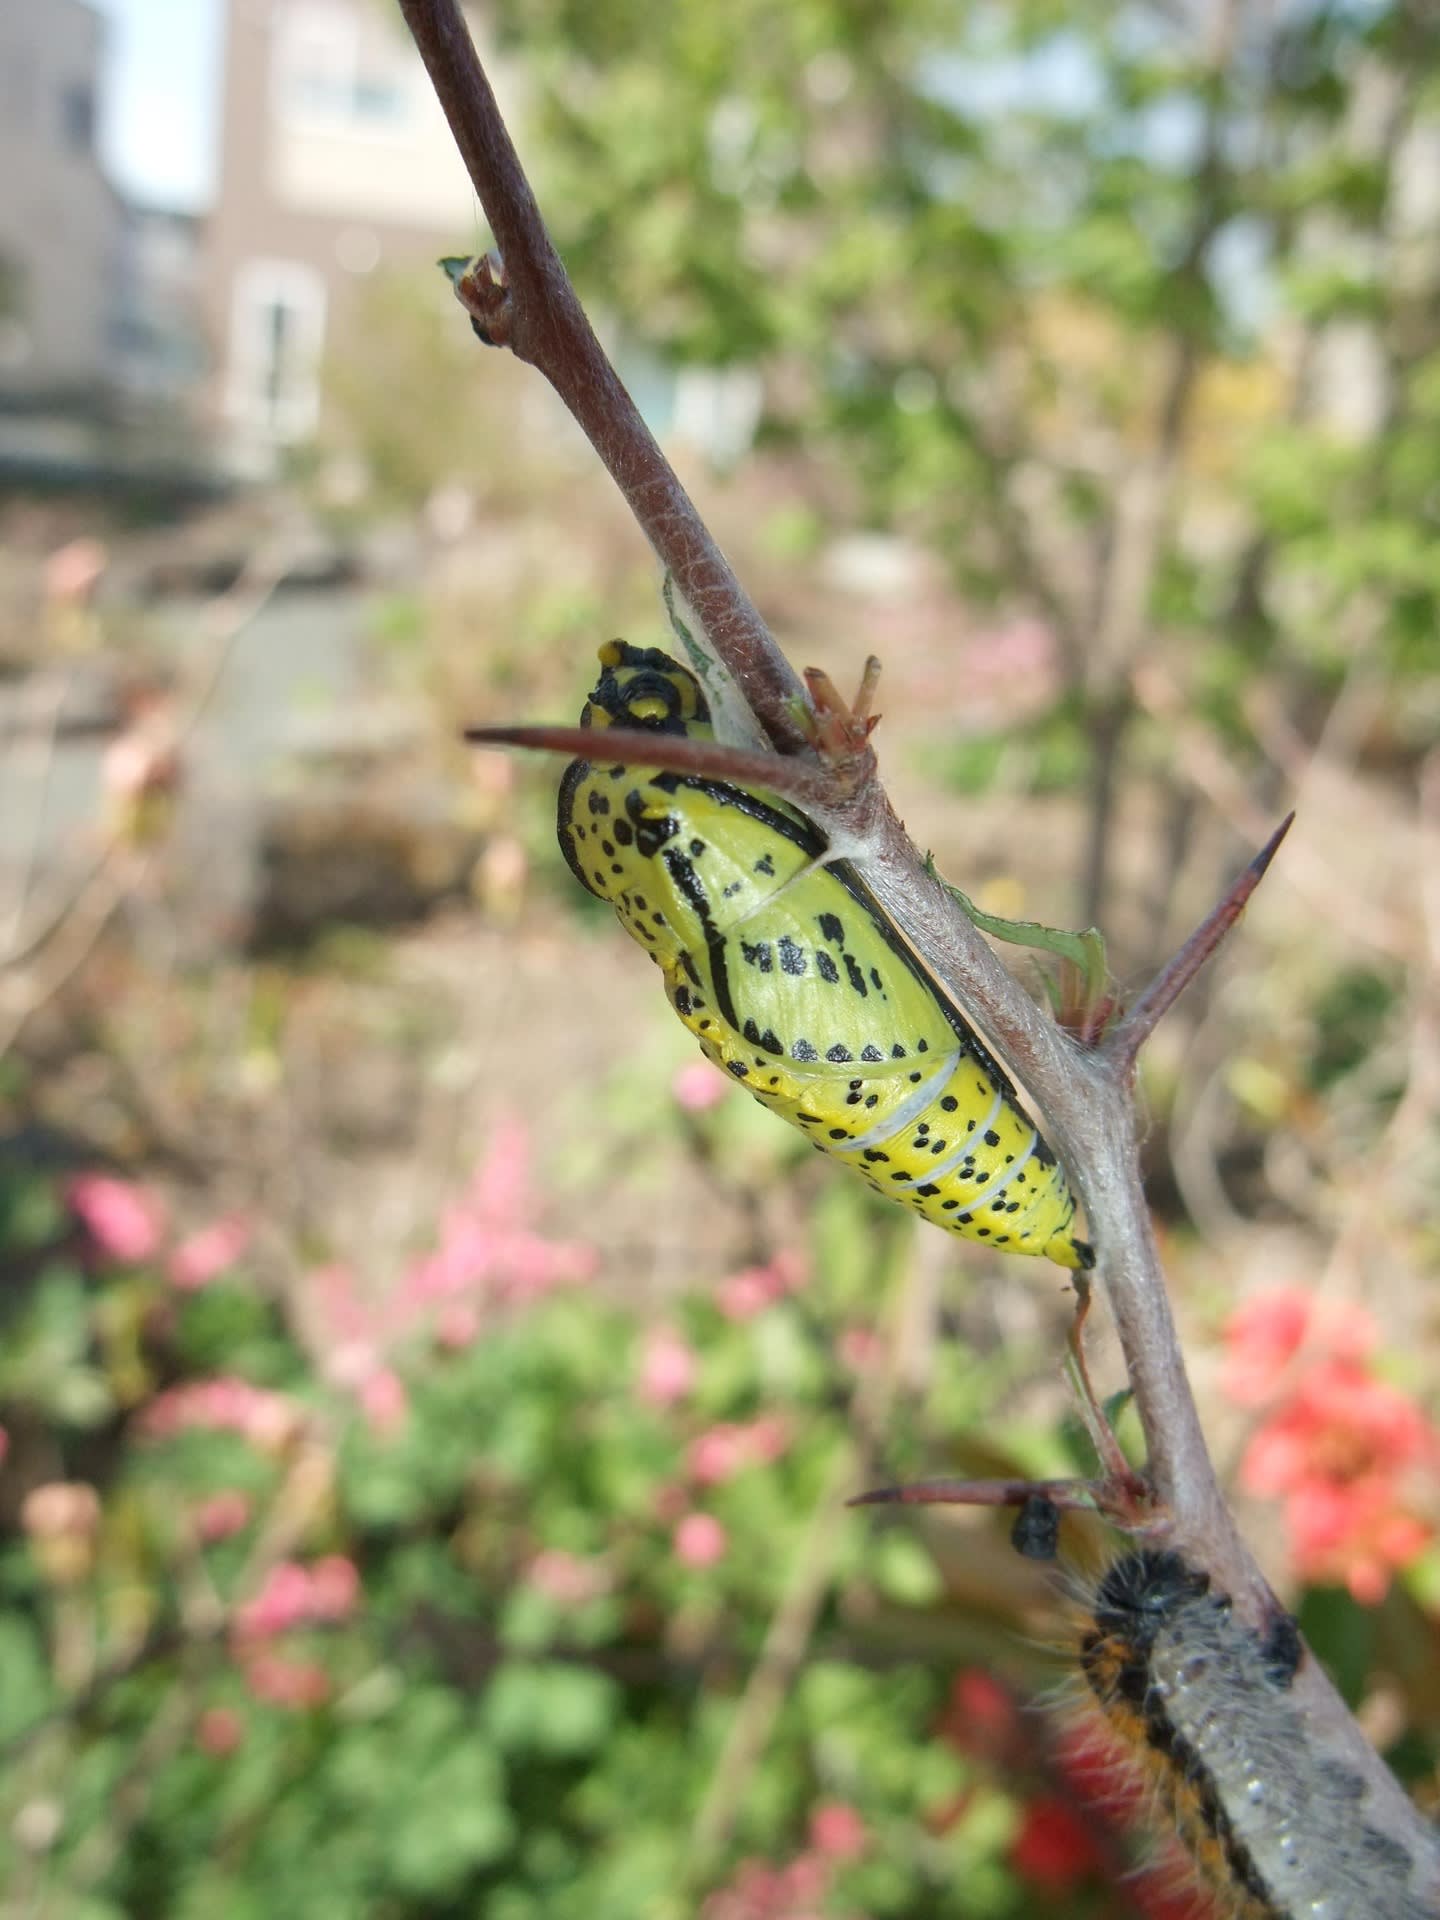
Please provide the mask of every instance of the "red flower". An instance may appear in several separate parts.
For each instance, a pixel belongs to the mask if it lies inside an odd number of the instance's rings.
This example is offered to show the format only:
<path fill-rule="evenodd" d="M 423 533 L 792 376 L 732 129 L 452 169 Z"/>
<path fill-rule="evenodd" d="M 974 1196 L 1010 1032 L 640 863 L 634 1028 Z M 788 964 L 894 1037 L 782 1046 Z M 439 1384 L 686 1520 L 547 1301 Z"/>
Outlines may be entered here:
<path fill-rule="evenodd" d="M 827 1802 L 815 1807 L 811 1813 L 809 1823 L 809 1842 L 818 1854 L 842 1862 L 858 1858 L 866 1849 L 868 1838 L 866 1826 L 861 1816 L 853 1806 L 843 1802 Z"/>
<path fill-rule="evenodd" d="M 1010 1847 L 1010 1863 L 1019 1875 L 1033 1885 L 1055 1894 L 1065 1893 L 1093 1874 L 1102 1865 L 1102 1854 L 1094 1835 L 1070 1806 L 1058 1798 L 1046 1796 L 1034 1800 L 1025 1808 L 1019 1833 Z"/>
<path fill-rule="evenodd" d="M 1344 1583 L 1363 1605 L 1382 1599 L 1394 1571 L 1415 1561 L 1431 1537 L 1432 1528 L 1412 1511 L 1405 1482 L 1412 1473 L 1440 1459 L 1440 1437 L 1413 1401 L 1369 1370 L 1378 1334 L 1370 1315 L 1352 1303 L 1319 1301 L 1299 1289 L 1279 1289 L 1259 1296 L 1235 1312 L 1226 1330 L 1225 1388 L 1239 1404 L 1271 1406 L 1242 1459 L 1239 1481 L 1249 1494 L 1284 1500 L 1296 1569 L 1306 1580 Z"/>
<path fill-rule="evenodd" d="M 938 1732 L 956 1749 L 1002 1767 L 1018 1763 L 1024 1740 L 1020 1709 L 1011 1691 L 982 1668 L 967 1668 L 956 1674 Z"/>
<path fill-rule="evenodd" d="M 1224 1332 L 1226 1355 L 1222 1376 L 1223 1389 L 1237 1405 L 1264 1405 L 1284 1383 L 1286 1372 L 1305 1348 L 1311 1361 L 1336 1360 L 1361 1361 L 1373 1351 L 1379 1337 L 1372 1318 L 1362 1307 L 1346 1301 L 1319 1301 L 1301 1288 L 1275 1288 L 1253 1297 L 1231 1315 Z"/>
<path fill-rule="evenodd" d="M 1302 1375 L 1293 1392 L 1255 1433 L 1240 1465 L 1240 1483 L 1249 1494 L 1284 1499 L 1297 1570 L 1306 1580 L 1343 1582 L 1361 1604 L 1376 1604 L 1386 1593 L 1393 1571 L 1412 1564 L 1430 1539 L 1432 1528 L 1411 1510 L 1405 1484 L 1410 1475 L 1440 1460 L 1440 1439 L 1419 1408 L 1400 1390 L 1370 1374 L 1357 1360 L 1326 1359 Z"/>

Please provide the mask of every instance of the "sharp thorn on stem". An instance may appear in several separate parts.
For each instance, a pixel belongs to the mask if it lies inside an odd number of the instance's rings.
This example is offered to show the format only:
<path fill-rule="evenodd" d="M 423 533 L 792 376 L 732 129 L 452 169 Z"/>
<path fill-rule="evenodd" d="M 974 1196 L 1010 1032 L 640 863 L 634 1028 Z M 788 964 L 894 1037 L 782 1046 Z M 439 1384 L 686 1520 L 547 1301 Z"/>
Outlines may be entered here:
<path fill-rule="evenodd" d="M 1263 877 L 1296 817 L 1292 811 L 1205 919 L 1145 991 L 1106 1044 L 1105 1051 L 1124 1065 L 1131 1065 L 1149 1034 L 1226 938 Z"/>
<path fill-rule="evenodd" d="M 462 736 L 467 745 L 479 748 L 512 747 L 527 751 L 562 754 L 632 766 L 704 775 L 776 792 L 803 803 L 825 802 L 833 796 L 833 777 L 805 757 L 761 753 L 724 743 L 617 727 L 593 728 L 558 725 L 503 725 L 465 729 Z"/>
<path fill-rule="evenodd" d="M 1063 1510 L 1093 1510 L 1098 1503 L 1096 1483 L 1080 1480 L 1033 1481 L 1023 1480 L 970 1480 L 943 1478 L 932 1481 L 901 1484 L 869 1490 L 846 1501 L 851 1508 L 891 1504 L 916 1505 L 961 1505 L 991 1507 L 1019 1507 L 1036 1496 L 1042 1497 Z"/>

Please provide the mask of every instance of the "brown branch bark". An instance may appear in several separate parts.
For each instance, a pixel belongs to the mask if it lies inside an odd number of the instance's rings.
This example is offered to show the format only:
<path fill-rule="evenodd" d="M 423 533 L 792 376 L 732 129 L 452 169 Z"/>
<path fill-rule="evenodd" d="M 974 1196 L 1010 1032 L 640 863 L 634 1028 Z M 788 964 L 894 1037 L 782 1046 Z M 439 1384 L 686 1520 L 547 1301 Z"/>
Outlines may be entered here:
<path fill-rule="evenodd" d="M 867 752 L 858 785 L 838 781 L 807 804 L 835 851 L 855 864 L 930 972 L 989 1036 L 1041 1107 L 1084 1205 L 1147 1444 L 1147 1473 L 1174 1546 L 1232 1596 L 1240 1616 L 1260 1626 L 1272 1618 L 1275 1602 L 1235 1527 L 1209 1458 L 1181 1352 L 1140 1180 L 1132 1045 L 1124 1034 L 1092 1051 L 1079 1047 L 1031 1002 L 921 860 L 886 798 Z M 505 345 L 547 377 L 581 425 L 718 652 L 737 677 L 769 738 L 785 749 L 801 746 L 791 707 L 799 685 L 603 354 L 553 248 L 459 11 L 458 0 L 399 0 L 503 254 L 461 294 L 491 340 Z M 1366 1818 L 1405 1845 L 1440 1887 L 1440 1844 L 1389 1774 L 1314 1661 L 1307 1660 L 1294 1686 L 1311 1736 L 1367 1782 Z"/>

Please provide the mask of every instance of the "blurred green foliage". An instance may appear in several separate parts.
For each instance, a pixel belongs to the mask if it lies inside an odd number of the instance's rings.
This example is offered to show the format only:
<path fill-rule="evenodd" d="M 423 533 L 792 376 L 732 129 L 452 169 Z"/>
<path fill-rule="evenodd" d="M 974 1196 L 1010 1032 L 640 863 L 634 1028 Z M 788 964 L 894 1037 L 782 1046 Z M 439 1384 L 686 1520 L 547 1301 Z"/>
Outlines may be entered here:
<path fill-rule="evenodd" d="M 523 135 L 550 221 L 580 288 L 676 365 L 752 365 L 764 378 L 762 444 L 803 447 L 816 502 L 844 522 L 900 530 L 933 545 L 967 595 L 1035 609 L 1057 636 L 1062 672 L 1048 750 L 1020 759 L 980 741 L 954 747 L 954 776 L 968 792 L 993 779 L 1091 784 L 1093 818 L 1081 920 L 1104 921 L 1117 763 L 1141 786 L 1174 787 L 1165 735 L 1133 690 L 1142 647 L 1180 641 L 1172 670 L 1233 752 L 1257 752 L 1246 692 L 1264 665 L 1292 704 L 1326 703 L 1339 676 L 1363 667 L 1433 686 L 1433 637 L 1440 621 L 1439 246 L 1420 204 L 1433 126 L 1440 20 L 1411 0 L 1193 9 L 1115 0 L 1083 9 L 1050 0 L 857 8 L 839 0 L 664 8 L 527 0 L 497 8 L 498 29 L 530 86 Z M 1432 690 L 1397 745 L 1413 753 L 1439 720 Z"/>
<path fill-rule="evenodd" d="M 404 1420 L 367 1424 L 323 1378 L 243 1261 L 191 1292 L 166 1281 L 161 1251 L 131 1262 L 78 1248 L 53 1183 L 40 1176 L 6 1182 L 4 1255 L 46 1253 L 28 1302 L 8 1321 L 0 1402 L 13 1476 L 42 1482 L 0 1558 L 5 1878 L 55 1913 L 407 1915 L 681 1916 L 700 1895 L 691 1833 L 770 1615 L 806 1567 L 803 1515 L 835 1506 L 837 1465 L 860 1471 L 846 1412 L 858 1378 L 836 1344 L 842 1329 L 867 1327 L 908 1261 L 907 1225 L 857 1233 L 868 1202 L 839 1188 L 816 1224 L 830 1257 L 823 1286 L 784 1284 L 762 1313 L 729 1311 L 699 1291 L 663 1322 L 680 1371 L 655 1373 L 654 1324 L 596 1292 L 568 1290 L 496 1320 L 466 1344 L 409 1343 Z M 1025 1791 L 940 1734 L 948 1664 L 906 1655 L 905 1613 L 944 1625 L 943 1579 L 911 1530 L 876 1529 L 859 1516 L 842 1522 L 811 1644 L 738 1806 L 739 1830 L 706 1874 L 738 1855 L 826 1857 L 805 1835 L 816 1805 L 844 1803 L 864 1841 L 823 1868 L 824 1885 L 872 1914 L 1036 1912 L 1004 1860 Z M 928 1415 L 957 1436 L 987 1420 L 1006 1375 L 955 1354 Z M 339 1603 L 307 1613 L 298 1569 L 351 1569 Z M 110 1331 L 123 1320 L 139 1330 L 122 1389 Z M 956 1658 L 990 1644 L 988 1627 L 951 1625 Z"/>
<path fill-rule="evenodd" d="M 915 1231 L 843 1182 L 815 1210 L 811 1279 L 786 1255 L 643 1313 L 590 1284 L 523 1293 L 544 1247 L 529 1228 L 470 1257 L 509 1260 L 518 1292 L 455 1331 L 443 1294 L 398 1342 L 381 1299 L 351 1334 L 404 1383 L 383 1410 L 303 1342 L 238 1250 L 196 1286 L 157 1239 L 123 1258 L 102 1245 L 112 1230 L 164 1217 L 154 1197 L 106 1177 L 78 1237 L 54 1179 L 34 1173 L 4 1181 L 0 1259 L 39 1261 L 5 1325 L 0 1395 L 10 1500 L 21 1522 L 0 1551 L 2 1877 L 45 1914 L 421 1916 L 484 1913 L 524 1920 L 666 1920 L 703 1911 L 782 1915 L 802 1911 L 987 1920 L 1133 1912 L 1115 1877 L 1125 1854 L 1100 1802 L 1010 1691 L 1044 1685 L 1055 1665 L 1016 1642 L 1005 1609 L 1039 1590 L 990 1522 L 968 1537 L 985 1573 L 956 1587 L 915 1526 L 841 1515 L 837 1500 L 867 1473 L 858 1425 L 914 1284 Z M 886 1463 L 949 1454 L 963 1470 L 1065 1472 L 1086 1460 L 1078 1432 L 1012 1424 L 1001 1409 L 1032 1356 L 978 1346 L 972 1333 L 945 1345 L 923 1399 L 902 1393 L 885 1412 Z M 1358 1698 L 1395 1644 L 1344 1594 L 1317 1590 L 1302 1615 Z M 773 1619 L 818 1579 L 795 1663 L 735 1781 L 730 1735 L 776 1656 Z M 684 1123 L 702 1157 L 750 1107 L 734 1096 Z M 1433 1768 L 1436 1742 L 1417 1720 L 1408 1732 L 1408 1771 Z M 728 1809 L 717 1844 L 696 1848 L 717 1793 Z"/>

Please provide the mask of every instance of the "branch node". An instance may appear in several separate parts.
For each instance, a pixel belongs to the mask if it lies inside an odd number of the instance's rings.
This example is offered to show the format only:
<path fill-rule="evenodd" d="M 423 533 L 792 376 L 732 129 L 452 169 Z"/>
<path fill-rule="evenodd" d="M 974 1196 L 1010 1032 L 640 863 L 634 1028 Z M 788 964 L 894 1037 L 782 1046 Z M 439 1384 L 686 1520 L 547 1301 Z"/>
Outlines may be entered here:
<path fill-rule="evenodd" d="M 473 331 L 483 344 L 503 348 L 513 344 L 514 313 L 509 283 L 503 261 L 497 252 L 492 251 L 463 261 L 450 257 L 440 263 L 450 278 L 457 298 L 470 317 Z"/>
<path fill-rule="evenodd" d="M 854 705 L 846 701 L 825 671 L 811 666 L 803 671 L 814 711 L 796 716 L 824 761 L 834 772 L 837 788 L 845 798 L 857 793 L 875 773 L 875 759 L 868 742 L 881 716 L 870 712 L 881 671 L 879 659 L 868 657 Z"/>

